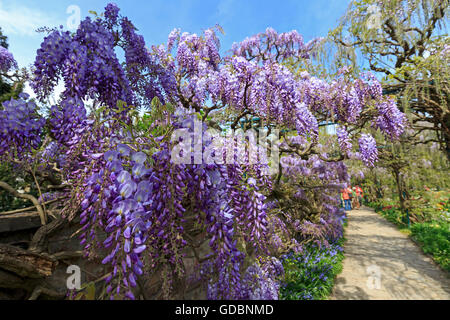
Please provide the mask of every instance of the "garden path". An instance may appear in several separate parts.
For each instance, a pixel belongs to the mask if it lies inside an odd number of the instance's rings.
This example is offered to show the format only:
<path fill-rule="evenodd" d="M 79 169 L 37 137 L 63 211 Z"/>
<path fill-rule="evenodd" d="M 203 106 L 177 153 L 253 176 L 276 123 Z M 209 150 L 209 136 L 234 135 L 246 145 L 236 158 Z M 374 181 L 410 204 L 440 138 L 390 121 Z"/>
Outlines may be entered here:
<path fill-rule="evenodd" d="M 343 270 L 336 280 L 334 290 L 330 298 L 341 300 L 353 299 L 362 300 L 382 299 L 391 300 L 424 299 L 450 299 L 450 278 L 447 273 L 438 267 L 431 258 L 425 255 L 418 246 L 409 239 L 407 235 L 403 234 L 391 223 L 387 221 L 369 208 L 364 207 L 359 210 L 351 210 L 348 215 L 348 225 L 346 229 L 346 236 L 347 240 L 344 246 L 345 258 L 343 262 Z"/>

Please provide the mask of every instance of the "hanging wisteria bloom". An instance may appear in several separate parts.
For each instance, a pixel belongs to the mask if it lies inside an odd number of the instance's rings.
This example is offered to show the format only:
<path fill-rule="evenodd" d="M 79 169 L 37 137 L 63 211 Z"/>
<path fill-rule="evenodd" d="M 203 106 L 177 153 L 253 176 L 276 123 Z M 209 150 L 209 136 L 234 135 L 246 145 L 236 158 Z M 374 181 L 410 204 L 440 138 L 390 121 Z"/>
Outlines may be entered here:
<path fill-rule="evenodd" d="M 17 68 L 17 63 L 13 56 L 11 52 L 10 52 L 5 48 L 1 46 L 0 47 L 0 71 L 3 72 L 7 72 L 14 68 Z"/>
<path fill-rule="evenodd" d="M 398 139 L 404 131 L 406 123 L 406 118 L 404 114 L 398 109 L 393 98 L 387 98 L 386 100 L 376 105 L 379 113 L 372 125 L 379 129 L 392 139 Z"/>
<path fill-rule="evenodd" d="M 82 20 L 76 32 L 54 30 L 44 39 L 37 54 L 32 86 L 39 100 L 44 101 L 62 79 L 66 85 L 58 104 L 52 107 L 44 119 L 36 112 L 37 106 L 24 99 L 5 103 L 5 112 L 0 112 L 0 154 L 6 154 L 15 147 L 26 154 L 41 147 L 40 157 L 53 158 L 52 151 L 64 154 L 62 170 L 57 173 L 72 186 L 69 205 L 64 208 L 69 217 L 81 220 L 80 242 L 87 257 L 99 256 L 110 274 L 106 279 L 106 294 L 112 299 L 134 299 L 139 278 L 151 276 L 162 280 L 157 290 L 161 297 L 171 298 L 171 290 L 180 287 L 173 281 L 182 281 L 199 272 L 207 297 L 217 299 L 277 299 L 283 267 L 277 257 L 287 250 L 301 251 L 304 242 L 312 240 L 326 246 L 342 236 L 343 213 L 339 208 L 338 192 L 350 179 L 344 161 L 331 159 L 318 126 L 332 116 L 339 125 L 337 134 L 341 151 L 351 158 L 352 142 L 347 129 L 368 122 L 388 136 L 398 137 L 402 132 L 401 115 L 394 103 L 381 96 L 381 84 L 371 74 L 358 80 L 346 72 L 335 80 L 321 79 L 304 71 L 299 76 L 285 65 L 286 60 L 307 62 L 319 39 L 306 43 L 297 31 L 279 33 L 271 28 L 232 46 L 231 54 L 222 56 L 215 27 L 196 34 L 175 30 L 170 33 L 166 44 L 150 47 L 127 17 L 122 16 L 116 4 L 108 4 L 103 15 Z M 234 137 L 227 140 L 225 152 L 220 152 L 204 133 L 214 127 L 230 126 L 234 130 L 246 119 L 259 119 L 261 126 L 289 135 L 280 147 L 282 166 L 278 176 L 263 174 L 269 165 L 260 161 L 255 163 Z M 376 144 L 372 136 L 365 134 L 360 139 L 360 155 L 365 164 L 373 166 L 377 158 Z M 175 163 L 172 156 L 177 141 L 195 151 L 186 157 L 191 162 Z M 207 149 L 223 162 L 196 161 L 196 155 L 204 156 Z M 192 140 L 174 141 L 170 134 L 181 128 Z M 150 112 L 142 117 L 139 107 L 148 107 Z M 195 139 L 201 139 L 200 151 L 196 150 Z M 194 118 L 203 120 L 197 131 Z M 44 147 L 40 140 L 47 133 Z M 123 55 L 115 54 L 123 48 Z"/>
<path fill-rule="evenodd" d="M 352 148 L 352 144 L 347 131 L 345 127 L 339 126 L 338 126 L 336 130 L 336 134 L 338 139 L 339 146 L 342 152 L 346 155 L 350 152 Z"/>
<path fill-rule="evenodd" d="M 376 142 L 374 138 L 369 134 L 362 134 L 359 140 L 359 150 L 361 159 L 366 166 L 373 167 L 375 163 L 378 159 L 378 152 Z"/>
<path fill-rule="evenodd" d="M 12 99 L 3 103 L 3 110 L 0 110 L 0 157 L 5 156 L 12 156 L 14 155 L 20 158 L 26 157 L 27 153 L 33 149 L 38 147 L 41 141 L 41 133 L 45 123 L 45 119 L 38 114 L 36 104 L 32 101 L 28 101 L 29 95 L 25 93 L 21 93 L 18 100 Z"/>
<path fill-rule="evenodd" d="M 359 170 L 358 173 L 358 175 L 356 175 L 360 178 L 358 179 L 364 179 L 365 177 L 364 172 L 361 170 Z"/>

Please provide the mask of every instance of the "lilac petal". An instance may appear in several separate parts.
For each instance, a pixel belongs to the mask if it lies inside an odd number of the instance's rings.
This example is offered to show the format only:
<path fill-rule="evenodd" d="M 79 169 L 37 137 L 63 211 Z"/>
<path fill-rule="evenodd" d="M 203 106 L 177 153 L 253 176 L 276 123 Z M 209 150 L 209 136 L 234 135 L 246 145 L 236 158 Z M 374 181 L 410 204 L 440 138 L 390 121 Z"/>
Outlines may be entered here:
<path fill-rule="evenodd" d="M 126 239 L 129 239 L 131 235 L 131 228 L 128 226 L 125 230 L 123 234 Z"/>
<path fill-rule="evenodd" d="M 113 160 L 110 164 L 109 162 L 109 169 L 113 172 L 117 172 L 115 173 L 119 172 L 123 169 L 122 164 L 121 162 L 117 160 Z"/>
<path fill-rule="evenodd" d="M 113 150 L 111 150 L 107 151 L 104 155 L 104 159 L 109 162 L 111 162 L 115 160 L 117 160 L 117 158 L 118 152 Z"/>
<path fill-rule="evenodd" d="M 131 179 L 131 176 L 129 172 L 125 170 L 122 170 L 117 177 L 117 181 L 121 184 L 126 182 L 127 181 Z"/>
<path fill-rule="evenodd" d="M 126 239 L 125 242 L 124 247 L 124 251 L 127 253 L 131 252 L 130 251 L 130 247 L 131 245 L 129 239 Z"/>
<path fill-rule="evenodd" d="M 126 297 L 132 300 L 135 300 L 135 298 L 132 292 L 130 291 L 128 291 L 125 295 Z"/>
<path fill-rule="evenodd" d="M 120 186 L 119 192 L 122 197 L 123 198 L 125 199 L 130 197 L 132 193 L 136 190 L 136 184 L 134 181 L 130 180 L 128 181 L 127 181 Z"/>
<path fill-rule="evenodd" d="M 134 253 L 139 254 L 143 252 L 146 248 L 146 245 L 142 245 L 138 247 L 137 246 L 134 250 L 133 249 Z"/>
<path fill-rule="evenodd" d="M 117 151 L 123 156 L 129 156 L 131 149 L 130 147 L 124 144 L 119 144 L 117 147 Z"/>
<path fill-rule="evenodd" d="M 141 152 L 137 152 L 132 155 L 132 160 L 137 163 L 139 164 L 143 164 L 146 161 L 147 157 L 145 153 Z"/>
<path fill-rule="evenodd" d="M 137 192 L 136 192 L 135 196 L 135 200 L 140 203 L 143 203 L 147 201 L 149 193 L 141 190 Z"/>
<path fill-rule="evenodd" d="M 141 164 L 137 164 L 133 166 L 132 171 L 132 172 L 134 176 L 139 178 L 145 175 L 148 171 L 145 167 L 145 166 Z"/>
<path fill-rule="evenodd" d="M 137 189 L 138 191 L 151 192 L 153 188 L 153 184 L 145 180 L 138 183 Z"/>

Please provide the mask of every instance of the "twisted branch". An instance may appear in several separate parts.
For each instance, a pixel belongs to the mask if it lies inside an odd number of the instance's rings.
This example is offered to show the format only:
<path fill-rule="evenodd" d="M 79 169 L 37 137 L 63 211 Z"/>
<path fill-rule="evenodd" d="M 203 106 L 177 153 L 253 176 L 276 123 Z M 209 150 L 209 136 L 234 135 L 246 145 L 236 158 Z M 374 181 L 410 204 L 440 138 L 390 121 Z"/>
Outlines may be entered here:
<path fill-rule="evenodd" d="M 47 216 L 38 200 L 32 195 L 23 193 L 24 194 L 20 193 L 8 184 L 2 181 L 0 181 L 0 188 L 2 188 L 10 193 L 14 196 L 18 198 L 21 198 L 29 200 L 33 203 L 37 210 L 39 214 L 41 222 L 42 225 L 46 225 L 48 217 Z"/>

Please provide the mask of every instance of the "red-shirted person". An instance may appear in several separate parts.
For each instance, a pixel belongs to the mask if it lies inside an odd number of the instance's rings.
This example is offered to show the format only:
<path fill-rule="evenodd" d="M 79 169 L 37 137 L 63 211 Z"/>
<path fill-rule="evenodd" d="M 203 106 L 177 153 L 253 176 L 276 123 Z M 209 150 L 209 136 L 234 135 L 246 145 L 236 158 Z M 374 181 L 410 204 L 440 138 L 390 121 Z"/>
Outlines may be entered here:
<path fill-rule="evenodd" d="M 347 211 L 352 209 L 351 206 L 351 204 L 349 192 L 348 188 L 345 188 L 341 190 L 342 196 L 342 198 L 344 202 L 344 209 Z"/>
<path fill-rule="evenodd" d="M 361 208 L 359 207 L 362 205 L 363 199 L 363 191 L 361 187 L 357 185 L 354 188 L 356 195 L 357 200 L 356 204 L 357 208 Z"/>

